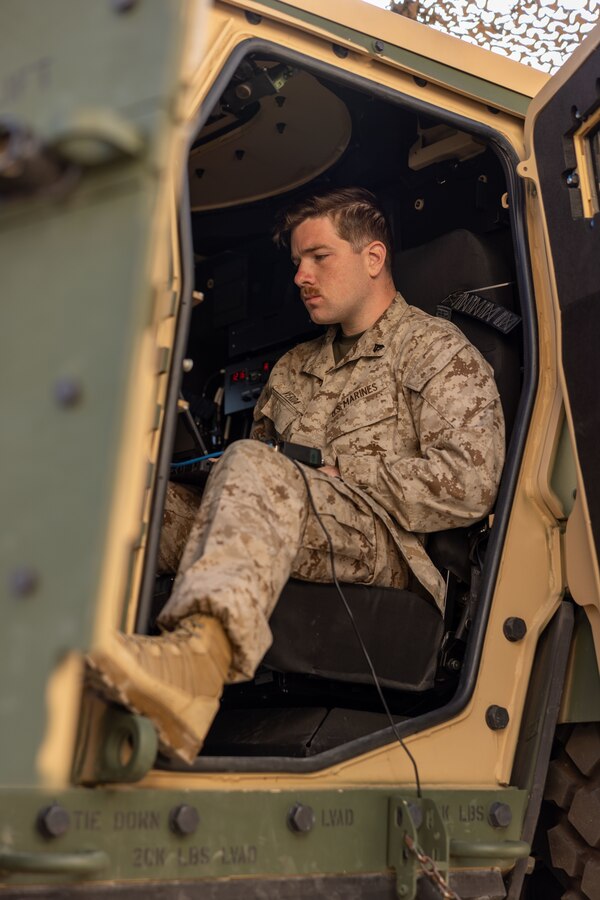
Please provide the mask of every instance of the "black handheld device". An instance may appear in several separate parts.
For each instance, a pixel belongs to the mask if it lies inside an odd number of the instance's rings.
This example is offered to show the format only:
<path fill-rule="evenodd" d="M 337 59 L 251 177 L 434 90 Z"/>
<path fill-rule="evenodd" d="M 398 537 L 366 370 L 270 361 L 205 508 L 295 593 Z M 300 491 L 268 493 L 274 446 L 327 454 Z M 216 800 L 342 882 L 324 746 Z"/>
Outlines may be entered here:
<path fill-rule="evenodd" d="M 324 465 L 320 449 L 296 443 L 281 441 L 276 445 L 276 449 L 291 459 L 312 467 L 319 468 Z"/>

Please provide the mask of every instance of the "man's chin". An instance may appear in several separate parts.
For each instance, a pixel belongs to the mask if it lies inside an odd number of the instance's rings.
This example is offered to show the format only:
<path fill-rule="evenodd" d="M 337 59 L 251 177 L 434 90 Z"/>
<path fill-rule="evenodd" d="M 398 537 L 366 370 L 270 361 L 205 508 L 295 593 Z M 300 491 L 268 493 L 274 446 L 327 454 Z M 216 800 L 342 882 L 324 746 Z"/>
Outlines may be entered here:
<path fill-rule="evenodd" d="M 307 304 L 306 309 L 313 324 L 329 326 L 327 325 L 337 324 L 337 320 L 332 317 L 331 313 L 328 314 L 324 309 L 321 309 L 317 306 L 310 308 Z"/>

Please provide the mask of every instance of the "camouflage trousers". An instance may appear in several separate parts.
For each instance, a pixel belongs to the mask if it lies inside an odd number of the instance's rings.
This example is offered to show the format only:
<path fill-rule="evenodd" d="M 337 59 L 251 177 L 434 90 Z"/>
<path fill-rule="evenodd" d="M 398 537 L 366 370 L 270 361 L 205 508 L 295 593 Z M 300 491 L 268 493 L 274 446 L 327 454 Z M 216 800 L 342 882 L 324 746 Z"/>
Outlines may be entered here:
<path fill-rule="evenodd" d="M 178 571 L 171 596 L 159 618 L 159 625 L 171 629 L 183 618 L 198 611 L 218 617 L 230 639 L 234 656 L 229 681 L 251 678 L 272 641 L 268 621 L 288 577 L 327 583 L 333 581 L 328 541 L 309 500 L 306 484 L 294 462 L 257 440 L 241 440 L 230 446 L 211 473 L 202 498 L 192 489 L 170 483 L 166 502 L 159 563 L 161 571 Z M 385 527 L 361 498 L 340 480 L 303 466 L 315 507 L 330 536 L 333 547 L 336 576 L 341 581 L 406 588 L 408 577 L 407 565 Z"/>

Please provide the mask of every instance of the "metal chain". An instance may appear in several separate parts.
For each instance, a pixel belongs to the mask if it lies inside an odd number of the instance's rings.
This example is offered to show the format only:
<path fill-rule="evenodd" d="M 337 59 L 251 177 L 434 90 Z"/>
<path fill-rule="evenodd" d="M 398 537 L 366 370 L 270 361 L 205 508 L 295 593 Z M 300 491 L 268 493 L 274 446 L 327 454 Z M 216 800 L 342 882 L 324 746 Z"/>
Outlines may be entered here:
<path fill-rule="evenodd" d="M 410 853 L 414 855 L 418 862 L 422 873 L 435 885 L 443 900 L 460 900 L 460 897 L 452 890 L 435 864 L 432 858 L 425 854 L 408 834 L 405 834 L 404 839 L 406 845 Z"/>

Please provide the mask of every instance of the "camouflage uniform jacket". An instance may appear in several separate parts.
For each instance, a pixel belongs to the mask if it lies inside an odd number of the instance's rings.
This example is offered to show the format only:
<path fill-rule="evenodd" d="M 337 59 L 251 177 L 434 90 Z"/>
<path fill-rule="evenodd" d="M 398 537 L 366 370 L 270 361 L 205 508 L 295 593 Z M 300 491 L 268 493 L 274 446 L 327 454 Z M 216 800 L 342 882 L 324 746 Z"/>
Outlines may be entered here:
<path fill-rule="evenodd" d="M 333 479 L 337 491 L 356 500 L 358 494 L 384 522 L 415 576 L 443 606 L 444 582 L 424 549 L 423 533 L 465 525 L 483 517 L 493 506 L 504 458 L 504 419 L 491 367 L 451 322 L 433 317 L 407 304 L 399 293 L 381 318 L 359 338 L 347 355 L 335 365 L 332 347 L 337 328 L 331 327 L 324 336 L 293 348 L 278 361 L 255 409 L 252 436 L 262 440 L 278 438 L 320 448 L 326 464 L 338 466 L 342 480 Z"/>

